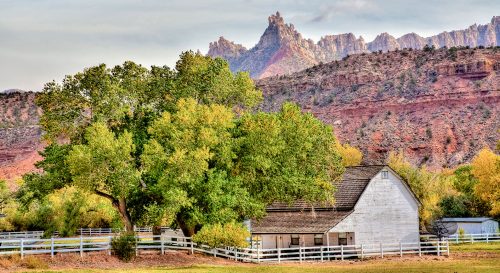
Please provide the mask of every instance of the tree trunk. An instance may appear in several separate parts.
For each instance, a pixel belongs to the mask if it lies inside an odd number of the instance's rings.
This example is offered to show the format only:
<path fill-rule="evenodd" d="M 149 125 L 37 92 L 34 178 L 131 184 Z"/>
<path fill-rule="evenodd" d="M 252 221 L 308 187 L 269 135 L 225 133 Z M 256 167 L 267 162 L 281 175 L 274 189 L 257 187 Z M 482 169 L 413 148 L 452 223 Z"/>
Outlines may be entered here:
<path fill-rule="evenodd" d="M 130 216 L 127 209 L 126 202 L 124 198 L 120 198 L 118 201 L 117 207 L 119 211 L 120 215 L 125 226 L 125 230 L 128 231 L 133 231 L 133 224 Z"/>
<path fill-rule="evenodd" d="M 104 192 L 97 190 L 93 190 L 96 194 L 109 200 L 112 202 L 112 206 L 117 209 L 120 215 L 122 221 L 125 227 L 126 232 L 127 231 L 133 231 L 133 224 L 129 213 L 128 212 L 125 198 L 122 197 L 118 199 L 115 198 L 111 195 Z"/>
<path fill-rule="evenodd" d="M 185 237 L 192 237 L 195 233 L 195 228 L 187 225 L 183 218 L 182 217 L 178 215 L 176 218 L 176 221 L 178 225 L 182 231 Z"/>

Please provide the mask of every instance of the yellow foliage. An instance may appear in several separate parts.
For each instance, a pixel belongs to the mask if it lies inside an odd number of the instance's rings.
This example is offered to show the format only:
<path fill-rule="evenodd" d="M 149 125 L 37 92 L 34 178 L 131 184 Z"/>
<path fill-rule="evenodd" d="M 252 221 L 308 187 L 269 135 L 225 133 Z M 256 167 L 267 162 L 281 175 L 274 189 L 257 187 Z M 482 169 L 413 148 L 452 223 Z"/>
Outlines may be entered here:
<path fill-rule="evenodd" d="M 423 225 L 440 216 L 441 213 L 439 205 L 442 196 L 453 194 L 454 192 L 452 185 L 453 180 L 451 175 L 428 171 L 425 166 L 419 168 L 412 165 L 406 158 L 402 152 L 397 153 L 391 152 L 388 158 L 388 165 L 394 170 L 407 182 L 422 204 L 420 208 L 420 220 L 422 225 Z"/>
<path fill-rule="evenodd" d="M 342 163 L 344 167 L 353 166 L 359 165 L 361 164 L 363 155 L 361 151 L 347 143 L 342 145 L 341 143 L 337 142 L 336 148 L 337 150 L 340 154 L 342 158 Z"/>
<path fill-rule="evenodd" d="M 500 156 L 496 154 L 488 148 L 484 148 L 476 155 L 472 161 L 472 174 L 479 180 L 474 189 L 475 193 L 482 199 L 491 205 L 491 209 L 490 213 L 493 215 L 500 215 Z"/>

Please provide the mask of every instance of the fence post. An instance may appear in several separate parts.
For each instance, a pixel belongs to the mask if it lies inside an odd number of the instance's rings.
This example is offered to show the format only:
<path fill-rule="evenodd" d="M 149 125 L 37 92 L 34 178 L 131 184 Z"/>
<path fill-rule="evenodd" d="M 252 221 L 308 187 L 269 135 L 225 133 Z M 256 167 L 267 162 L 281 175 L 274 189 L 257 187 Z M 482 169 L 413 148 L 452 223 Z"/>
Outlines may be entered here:
<path fill-rule="evenodd" d="M 24 257 L 24 242 L 22 238 L 20 240 L 20 249 L 21 259 L 25 258 Z"/>
<path fill-rule="evenodd" d="M 323 263 L 323 246 L 320 247 L 321 256 L 321 260 Z"/>
<path fill-rule="evenodd" d="M 400 257 L 404 256 L 403 255 L 403 253 L 402 242 L 399 243 L 400 251 Z"/>
<path fill-rule="evenodd" d="M 440 256 L 440 249 L 441 241 L 438 241 L 437 244 L 437 256 Z"/>
<path fill-rule="evenodd" d="M 138 235 L 136 235 L 135 238 L 135 256 L 138 256 L 139 253 L 138 248 Z"/>
<path fill-rule="evenodd" d="M 300 245 L 299 246 L 299 261 L 302 262 L 302 249 Z"/>
<path fill-rule="evenodd" d="M 458 245 L 459 241 L 459 237 L 457 233 L 456 235 L 456 242 Z"/>
<path fill-rule="evenodd" d="M 278 248 L 278 263 L 282 262 L 281 261 L 281 248 Z"/>
<path fill-rule="evenodd" d="M 421 258 L 422 254 L 421 249 L 421 244 L 422 244 L 419 240 L 418 245 L 418 249 L 419 255 Z"/>
<path fill-rule="evenodd" d="M 109 240 L 108 243 L 109 241 L 108 250 L 108 255 L 111 255 L 111 248 L 112 248 L 111 244 L 112 240 L 112 236 L 109 236 Z"/>
<path fill-rule="evenodd" d="M 214 248 L 213 251 L 213 256 L 216 257 L 216 248 Z"/>
<path fill-rule="evenodd" d="M 83 257 L 83 238 L 84 237 L 80 236 L 80 256 Z"/>
<path fill-rule="evenodd" d="M 364 257 L 364 251 L 363 244 L 361 244 L 361 259 L 365 258 Z"/>
<path fill-rule="evenodd" d="M 51 237 L 51 258 L 55 257 L 54 256 L 54 237 Z"/>
<path fill-rule="evenodd" d="M 193 256 L 194 252 L 194 243 L 192 238 L 192 236 L 190 240 L 191 253 Z"/>
<path fill-rule="evenodd" d="M 446 244 L 447 250 L 447 256 L 449 256 L 449 244 L 448 240 Z"/>
<path fill-rule="evenodd" d="M 489 243 L 489 235 L 487 232 L 486 237 L 486 243 Z"/>
<path fill-rule="evenodd" d="M 382 243 L 380 243 L 380 248 L 381 258 L 384 258 L 384 255 Z"/>
<path fill-rule="evenodd" d="M 164 235 L 162 234 L 160 234 L 160 238 L 161 250 L 161 255 L 164 255 L 165 254 L 164 247 Z"/>
<path fill-rule="evenodd" d="M 341 245 L 341 260 L 343 261 L 344 260 L 344 256 L 343 245 Z"/>
<path fill-rule="evenodd" d="M 237 249 L 238 248 L 234 247 L 234 253 L 235 261 L 238 261 L 238 254 Z"/>
<path fill-rule="evenodd" d="M 260 263 L 260 257 L 259 252 L 260 254 L 260 250 L 258 247 L 257 249 L 257 262 Z"/>

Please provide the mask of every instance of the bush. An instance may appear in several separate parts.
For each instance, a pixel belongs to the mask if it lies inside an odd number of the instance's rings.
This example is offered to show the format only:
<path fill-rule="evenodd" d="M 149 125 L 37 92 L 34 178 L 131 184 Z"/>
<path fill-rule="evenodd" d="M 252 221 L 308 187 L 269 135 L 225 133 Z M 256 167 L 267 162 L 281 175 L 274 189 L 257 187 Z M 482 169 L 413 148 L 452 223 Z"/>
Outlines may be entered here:
<path fill-rule="evenodd" d="M 30 269 L 48 269 L 49 267 L 47 263 L 43 260 L 37 257 L 32 256 L 28 256 L 22 261 L 22 265 Z"/>
<path fill-rule="evenodd" d="M 200 231 L 193 236 L 193 241 L 198 244 L 202 244 L 207 245 L 213 248 L 229 246 L 230 247 L 238 247 L 242 248 L 248 246 L 247 238 L 250 237 L 250 233 L 247 228 L 243 225 L 238 223 L 228 223 L 223 225 L 219 224 L 209 225 L 204 226 Z"/>
<path fill-rule="evenodd" d="M 114 254 L 118 256 L 119 259 L 123 261 L 128 262 L 135 256 L 136 240 L 135 233 L 131 232 L 124 232 L 118 236 L 114 237 L 111 242 L 111 247 L 113 251 Z"/>

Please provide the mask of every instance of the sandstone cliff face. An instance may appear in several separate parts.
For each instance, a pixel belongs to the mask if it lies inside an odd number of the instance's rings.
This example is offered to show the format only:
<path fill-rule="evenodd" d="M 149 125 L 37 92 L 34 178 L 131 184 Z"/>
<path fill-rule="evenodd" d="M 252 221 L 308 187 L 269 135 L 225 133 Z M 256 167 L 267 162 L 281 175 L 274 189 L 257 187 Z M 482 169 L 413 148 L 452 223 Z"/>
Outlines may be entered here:
<path fill-rule="evenodd" d="M 445 167 L 450 167 L 470 161 L 480 148 L 487 146 L 493 149 L 500 136 L 498 131 L 500 124 L 500 49 L 478 49 L 460 50 L 454 54 L 451 50 L 441 49 L 433 52 L 402 50 L 380 54 L 376 53 L 353 55 L 343 60 L 315 66 L 287 76 L 276 76 L 257 81 L 258 86 L 263 90 L 265 97 L 264 110 L 277 110 L 283 102 L 291 100 L 300 104 L 303 108 L 334 127 L 336 135 L 343 141 L 349 142 L 363 151 L 366 163 L 384 163 L 389 151 L 402 150 L 414 164 L 425 164 L 435 169 Z"/>
<path fill-rule="evenodd" d="M 12 91 L 0 94 L 0 179 L 5 179 L 12 182 L 26 172 L 34 170 L 34 163 L 41 159 L 37 152 L 42 146 L 40 139 L 41 135 L 41 130 L 38 125 L 38 121 L 41 111 L 34 103 L 35 93 L 29 92 Z M 14 183 L 10 183 L 11 188 L 16 186 Z"/>
<path fill-rule="evenodd" d="M 210 43 L 208 56 L 225 58 L 233 71 L 249 71 L 252 78 L 260 78 L 297 72 L 317 64 L 341 59 L 348 55 L 379 51 L 387 52 L 406 48 L 421 49 L 426 45 L 433 45 L 437 48 L 465 46 L 473 47 L 482 46 L 500 46 L 500 16 L 493 17 L 490 23 L 483 25 L 473 25 L 466 29 L 447 32 L 443 32 L 437 35 L 425 38 L 411 32 L 396 39 L 388 33 L 379 34 L 372 42 L 366 43 L 362 37 L 357 38 L 351 33 L 324 36 L 317 44 L 311 40 L 303 38 L 300 33 L 296 31 L 293 25 L 286 24 L 279 12 L 269 17 L 269 24 L 257 45 L 248 50 L 241 46 L 220 37 L 219 42 Z"/>
<path fill-rule="evenodd" d="M 399 47 L 398 41 L 392 36 L 385 32 L 376 37 L 374 40 L 367 45 L 369 51 L 375 52 L 376 51 L 380 51 L 380 50 L 384 52 L 391 51 L 398 49 Z"/>

